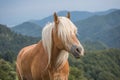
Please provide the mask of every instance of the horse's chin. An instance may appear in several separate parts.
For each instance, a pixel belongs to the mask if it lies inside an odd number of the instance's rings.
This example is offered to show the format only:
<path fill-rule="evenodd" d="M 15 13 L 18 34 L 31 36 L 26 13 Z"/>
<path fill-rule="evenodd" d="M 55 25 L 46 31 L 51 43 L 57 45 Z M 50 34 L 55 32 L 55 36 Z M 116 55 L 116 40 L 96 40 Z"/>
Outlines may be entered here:
<path fill-rule="evenodd" d="M 76 59 L 79 59 L 81 57 L 79 56 L 75 56 Z"/>
<path fill-rule="evenodd" d="M 81 53 L 74 51 L 76 50 L 71 50 L 70 53 L 77 59 L 79 59 L 81 57 Z"/>
<path fill-rule="evenodd" d="M 77 53 L 72 53 L 73 56 L 77 59 L 79 59 L 81 56 Z"/>
<path fill-rule="evenodd" d="M 70 50 L 70 54 L 71 52 L 73 56 L 78 59 L 79 58 L 82 56 L 83 52 L 82 48 L 81 47 L 76 45 L 72 45 L 71 49 Z"/>

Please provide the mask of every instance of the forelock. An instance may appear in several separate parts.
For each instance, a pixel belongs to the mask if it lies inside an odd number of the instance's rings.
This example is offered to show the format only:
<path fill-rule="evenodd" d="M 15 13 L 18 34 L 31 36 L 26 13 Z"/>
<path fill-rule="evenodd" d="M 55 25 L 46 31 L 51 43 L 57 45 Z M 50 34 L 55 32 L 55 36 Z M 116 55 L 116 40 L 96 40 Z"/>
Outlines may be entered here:
<path fill-rule="evenodd" d="M 73 35 L 77 34 L 77 28 L 76 27 L 68 18 L 64 17 L 59 17 L 58 31 L 58 35 L 64 42 L 69 41 L 70 41 L 71 37 L 71 35 Z"/>

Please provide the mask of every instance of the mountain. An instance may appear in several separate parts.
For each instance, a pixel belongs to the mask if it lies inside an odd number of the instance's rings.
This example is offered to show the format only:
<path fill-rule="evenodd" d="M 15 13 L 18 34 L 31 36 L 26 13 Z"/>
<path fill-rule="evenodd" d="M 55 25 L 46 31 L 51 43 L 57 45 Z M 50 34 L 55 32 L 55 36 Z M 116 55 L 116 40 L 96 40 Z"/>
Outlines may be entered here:
<path fill-rule="evenodd" d="M 78 20 L 86 19 L 87 18 L 93 15 L 93 14 L 89 12 L 84 12 L 86 11 L 83 12 L 77 11 L 73 11 L 69 13 L 71 13 L 71 20 L 74 22 Z M 46 24 L 49 22 L 52 22 L 53 20 L 53 15 L 51 15 L 49 16 L 44 18 L 40 20 L 35 20 L 32 22 L 42 26 L 43 28 L 45 25 Z M 66 16 L 68 11 L 61 11 L 57 13 L 59 16 Z"/>
<path fill-rule="evenodd" d="M 117 39 L 118 41 L 116 42 L 119 42 L 120 45 L 120 43 L 119 39 L 118 39 L 117 38 L 117 37 L 119 38 L 119 36 L 120 38 L 119 31 L 116 30 L 116 27 L 120 25 L 120 10 L 116 10 L 118 11 L 115 11 L 106 15 L 97 16 L 93 16 L 88 18 L 84 20 L 80 20 L 74 23 L 77 25 L 79 34 L 80 34 L 79 38 L 80 36 L 80 39 L 86 40 L 84 39 L 89 38 L 93 40 L 100 40 L 111 47 L 116 47 L 114 46 L 116 45 L 112 46 L 113 43 L 114 45 L 115 39 Z M 109 35 L 110 32 L 114 32 L 114 36 L 113 34 L 110 38 L 110 35 L 109 37 L 105 36 L 106 35 L 104 34 Z M 112 36 L 113 39 L 111 39 Z M 115 46 L 117 47 L 119 47 L 119 46 Z M 105 32 L 107 33 L 104 33 Z M 100 36 L 101 35 L 103 36 Z"/>
<path fill-rule="evenodd" d="M 5 54 L 5 57 L 7 56 L 6 54 L 10 53 L 11 54 L 12 54 L 14 53 L 16 56 L 17 54 L 22 47 L 23 49 L 23 47 L 37 42 L 37 41 L 40 39 L 31 37 L 20 35 L 22 34 L 17 34 L 9 29 L 7 26 L 0 24 L 0 57 L 2 55 L 3 58 Z M 8 56 L 9 58 L 10 56 L 11 55 Z M 13 54 L 12 56 L 14 56 Z M 12 59 L 11 57 L 10 59 Z"/>
<path fill-rule="evenodd" d="M 120 48 L 120 25 L 118 26 L 113 28 L 109 30 L 107 30 L 103 32 L 100 34 L 98 34 L 100 35 L 95 38 L 98 39 L 103 42 L 105 42 L 108 46 L 116 48 Z"/>
<path fill-rule="evenodd" d="M 34 23 L 30 22 L 25 22 L 19 25 L 15 25 L 17 26 L 11 28 L 12 30 L 23 35 L 32 36 L 37 37 L 41 35 L 42 27 Z"/>
<path fill-rule="evenodd" d="M 102 42 L 100 41 L 95 41 L 88 39 L 87 39 L 82 42 L 85 49 L 85 51 L 90 51 L 103 50 L 108 49 L 108 46 Z"/>
<path fill-rule="evenodd" d="M 45 25 L 46 24 L 53 21 L 53 15 L 49 16 L 41 20 L 38 20 L 25 22 L 21 24 L 15 26 L 10 29 L 12 30 L 23 35 L 31 36 L 36 37 L 41 37 L 41 33 L 42 29 Z M 93 15 L 93 14 L 89 12 L 84 12 L 74 11 L 72 12 L 71 13 L 71 18 L 74 22 L 78 20 L 84 19 L 88 17 Z M 62 16 L 66 16 L 66 15 L 68 11 L 61 11 L 57 13 L 59 14 L 57 15 Z"/>
<path fill-rule="evenodd" d="M 37 37 L 41 37 L 40 34 L 42 30 L 42 29 L 45 25 L 46 24 L 49 22 L 52 22 L 53 20 L 53 15 L 50 15 L 50 16 L 43 18 L 45 19 L 38 20 L 34 20 L 25 22 L 21 24 L 15 26 L 11 28 L 12 30 L 16 32 L 24 35 Z M 116 9 L 110 9 L 110 10 L 99 12 L 94 12 L 80 11 L 73 11 L 69 12 L 71 13 L 71 20 L 74 22 L 76 22 L 80 20 L 84 20 L 95 15 L 103 15 L 108 14 L 112 12 L 118 10 Z M 66 15 L 68 11 L 61 11 L 57 13 L 59 16 L 66 16 Z"/>
<path fill-rule="evenodd" d="M 71 19 L 74 23 L 75 22 L 79 20 L 83 20 L 88 18 L 89 17 L 96 15 L 105 15 L 117 10 L 118 9 L 110 9 L 110 10 L 99 12 L 94 12 L 80 11 L 73 11 L 69 12 L 71 13 Z M 32 22 L 41 26 L 44 27 L 46 23 L 47 25 L 48 22 L 52 22 L 53 20 L 53 14 L 40 20 L 33 20 Z M 70 11 L 61 11 L 56 13 L 60 16 L 65 16 L 68 14 L 66 13 Z"/>
<path fill-rule="evenodd" d="M 110 9 L 106 11 L 104 11 L 94 12 L 94 14 L 99 15 L 106 15 L 112 12 L 119 10 L 120 9 Z"/>
<path fill-rule="evenodd" d="M 112 39 L 109 37 L 107 37 L 109 33 L 110 36 L 110 32 L 111 32 L 115 29 L 116 31 L 116 26 L 117 28 L 120 24 L 120 10 L 115 9 L 111 9 L 111 10 L 100 12 L 96 12 L 92 13 L 88 12 L 82 12 L 84 13 L 77 11 L 79 12 L 75 11 L 71 12 L 71 19 L 76 22 L 74 22 L 75 24 L 78 28 L 79 39 L 82 41 L 87 41 L 85 40 L 89 39 L 96 42 L 96 41 L 101 42 L 106 45 L 110 47 L 115 47 L 119 48 L 119 44 L 118 46 L 117 44 L 120 42 L 118 38 L 119 38 L 118 35 L 119 37 L 118 32 L 117 34 L 114 30 L 114 35 L 111 36 L 113 36 L 112 38 L 114 39 Z M 16 26 L 12 28 L 13 31 L 26 35 L 36 37 L 40 37 L 43 26 L 39 26 L 40 24 L 44 25 L 44 22 L 46 25 L 46 22 L 51 21 L 53 20 L 53 16 L 49 16 L 41 20 L 31 22 L 26 22 Z M 58 15 L 66 15 L 67 11 L 60 11 L 62 12 L 58 12 Z M 115 41 L 117 42 L 116 45 L 114 43 Z M 80 12 L 81 14 L 83 16 L 80 16 Z M 105 34 L 107 35 L 104 35 Z"/>

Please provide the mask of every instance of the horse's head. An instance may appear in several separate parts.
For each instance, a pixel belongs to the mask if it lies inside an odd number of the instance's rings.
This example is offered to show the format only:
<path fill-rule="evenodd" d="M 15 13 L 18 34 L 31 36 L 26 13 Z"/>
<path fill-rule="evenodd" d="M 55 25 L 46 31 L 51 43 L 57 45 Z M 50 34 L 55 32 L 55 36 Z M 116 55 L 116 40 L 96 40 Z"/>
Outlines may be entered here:
<path fill-rule="evenodd" d="M 67 17 L 58 17 L 56 13 L 54 13 L 54 27 L 52 31 L 53 42 L 58 49 L 61 50 L 65 50 L 73 54 L 75 56 L 73 57 L 79 58 L 79 57 L 84 55 L 84 51 L 83 47 L 80 43 L 80 42 L 77 37 L 76 35 L 77 33 L 77 29 L 75 25 L 71 22 L 70 17 L 70 13 L 68 13 Z"/>

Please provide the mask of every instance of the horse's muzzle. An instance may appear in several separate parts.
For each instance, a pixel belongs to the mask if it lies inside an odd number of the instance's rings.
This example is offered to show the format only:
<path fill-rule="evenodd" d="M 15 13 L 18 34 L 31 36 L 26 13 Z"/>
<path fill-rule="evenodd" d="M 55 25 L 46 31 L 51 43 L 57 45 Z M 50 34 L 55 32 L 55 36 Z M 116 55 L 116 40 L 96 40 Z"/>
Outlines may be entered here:
<path fill-rule="evenodd" d="M 78 46 L 74 45 L 72 45 L 70 52 L 71 53 L 72 53 L 75 58 L 80 58 L 82 50 L 82 48 Z"/>

